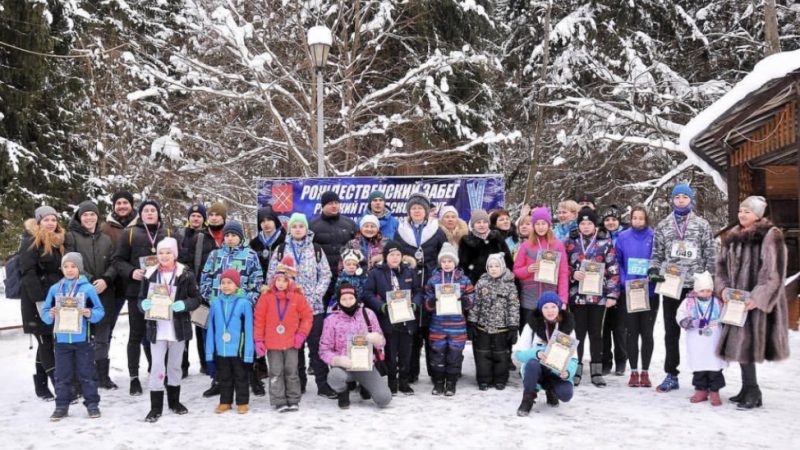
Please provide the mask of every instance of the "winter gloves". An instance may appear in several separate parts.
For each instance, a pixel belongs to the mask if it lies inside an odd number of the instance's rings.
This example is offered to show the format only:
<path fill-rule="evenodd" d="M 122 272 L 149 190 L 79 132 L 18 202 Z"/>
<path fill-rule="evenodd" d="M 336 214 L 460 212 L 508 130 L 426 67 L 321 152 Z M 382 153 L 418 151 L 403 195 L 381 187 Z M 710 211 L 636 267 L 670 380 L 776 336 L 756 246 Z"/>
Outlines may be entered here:
<path fill-rule="evenodd" d="M 350 369 L 352 367 L 352 363 L 349 357 L 345 356 L 335 356 L 332 360 L 332 366 L 340 367 L 346 370 Z"/>
<path fill-rule="evenodd" d="M 296 332 L 294 338 L 294 348 L 299 350 L 302 346 L 306 338 L 306 335 L 300 332 Z"/>
<path fill-rule="evenodd" d="M 266 353 L 266 347 L 264 341 L 255 341 L 255 349 L 258 356 L 264 356 Z"/>
<path fill-rule="evenodd" d="M 145 311 L 149 311 L 152 307 L 152 300 L 148 299 L 146 299 L 142 301 L 141 306 L 142 310 Z"/>
<path fill-rule="evenodd" d="M 385 341 L 384 337 L 379 333 L 373 332 L 369 332 L 366 336 L 367 341 L 371 343 L 373 346 L 377 347 L 381 347 L 384 345 Z"/>
<path fill-rule="evenodd" d="M 171 306 L 172 311 L 177 312 L 182 312 L 186 310 L 185 302 L 181 300 L 179 300 L 174 302 Z"/>
<path fill-rule="evenodd" d="M 659 268 L 655 267 L 651 267 L 648 271 L 648 277 L 650 282 L 654 282 L 658 283 L 666 281 L 665 280 L 665 279 L 660 273 L 660 272 Z"/>
<path fill-rule="evenodd" d="M 507 333 L 507 339 L 509 347 L 510 347 L 516 344 L 519 336 L 517 327 L 509 327 Z"/>
<path fill-rule="evenodd" d="M 679 324 L 683 329 L 690 330 L 694 328 L 695 326 L 695 322 L 692 318 L 688 317 L 680 321 Z"/>

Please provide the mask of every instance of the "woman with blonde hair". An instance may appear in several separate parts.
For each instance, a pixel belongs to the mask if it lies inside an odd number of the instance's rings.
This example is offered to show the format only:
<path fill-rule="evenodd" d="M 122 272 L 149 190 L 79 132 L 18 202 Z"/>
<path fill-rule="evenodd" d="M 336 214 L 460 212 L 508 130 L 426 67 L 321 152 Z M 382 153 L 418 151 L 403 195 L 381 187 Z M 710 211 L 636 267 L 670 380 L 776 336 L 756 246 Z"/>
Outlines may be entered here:
<path fill-rule="evenodd" d="M 559 203 L 556 213 L 559 223 L 554 226 L 553 230 L 558 240 L 563 241 L 570 237 L 571 232 L 578 229 L 576 218 L 581 207 L 573 200 L 567 200 Z"/>

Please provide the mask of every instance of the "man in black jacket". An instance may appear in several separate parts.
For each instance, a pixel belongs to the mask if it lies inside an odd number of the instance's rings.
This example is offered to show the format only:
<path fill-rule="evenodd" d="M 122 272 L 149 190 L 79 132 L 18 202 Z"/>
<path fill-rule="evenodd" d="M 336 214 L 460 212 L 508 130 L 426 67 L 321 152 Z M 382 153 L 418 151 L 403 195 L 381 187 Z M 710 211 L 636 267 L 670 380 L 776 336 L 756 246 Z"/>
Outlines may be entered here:
<path fill-rule="evenodd" d="M 358 228 L 353 220 L 340 215 L 340 200 L 338 194 L 331 191 L 327 191 L 321 195 L 322 212 L 310 222 L 309 227 L 314 234 L 313 241 L 321 246 L 328 260 L 332 275 L 331 283 L 324 297 L 325 305 L 329 301 L 334 289 L 338 275 L 342 248 L 355 237 Z"/>
<path fill-rule="evenodd" d="M 258 234 L 249 242 L 249 247 L 258 254 L 261 265 L 263 269 L 265 286 L 268 282 L 267 277 L 272 252 L 285 242 L 286 234 L 278 217 L 270 206 L 259 208 L 257 215 L 258 225 L 260 229 Z"/>

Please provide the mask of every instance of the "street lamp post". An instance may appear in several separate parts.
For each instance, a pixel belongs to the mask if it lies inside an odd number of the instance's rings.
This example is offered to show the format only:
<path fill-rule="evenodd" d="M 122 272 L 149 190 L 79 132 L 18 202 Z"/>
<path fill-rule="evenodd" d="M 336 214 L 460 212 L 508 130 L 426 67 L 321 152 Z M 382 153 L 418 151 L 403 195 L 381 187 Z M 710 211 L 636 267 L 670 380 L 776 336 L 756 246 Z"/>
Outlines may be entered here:
<path fill-rule="evenodd" d="M 326 173 L 324 161 L 324 125 L 323 98 L 323 70 L 326 64 L 332 42 L 332 35 L 330 29 L 324 26 L 315 26 L 309 29 L 307 36 L 307 40 L 313 64 L 316 70 L 317 96 L 317 151 L 318 173 L 318 177 L 325 177 Z"/>

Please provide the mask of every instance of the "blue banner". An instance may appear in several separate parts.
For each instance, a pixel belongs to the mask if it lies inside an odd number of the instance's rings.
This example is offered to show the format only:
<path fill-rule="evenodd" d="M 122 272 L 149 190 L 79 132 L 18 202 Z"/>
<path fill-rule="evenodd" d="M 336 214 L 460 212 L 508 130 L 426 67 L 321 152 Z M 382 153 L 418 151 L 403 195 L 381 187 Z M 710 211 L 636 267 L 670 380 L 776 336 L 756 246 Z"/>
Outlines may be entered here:
<path fill-rule="evenodd" d="M 370 193 L 376 190 L 382 191 L 385 196 L 386 205 L 398 218 L 406 216 L 405 205 L 407 200 L 413 193 L 422 192 L 429 197 L 436 211 L 447 205 L 453 205 L 458 211 L 461 218 L 468 222 L 472 209 L 483 209 L 487 211 L 504 207 L 504 180 L 502 175 L 477 175 L 479 176 L 421 177 L 396 177 L 300 178 L 262 179 L 257 181 L 257 202 L 260 207 L 270 205 L 280 216 L 288 216 L 294 212 L 304 213 L 309 219 L 320 214 L 321 206 L 319 202 L 322 194 L 327 191 L 334 191 L 339 195 L 341 202 L 341 214 L 354 219 L 360 218 L 368 208 L 368 198 Z"/>

